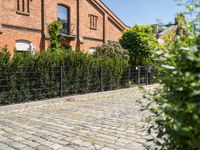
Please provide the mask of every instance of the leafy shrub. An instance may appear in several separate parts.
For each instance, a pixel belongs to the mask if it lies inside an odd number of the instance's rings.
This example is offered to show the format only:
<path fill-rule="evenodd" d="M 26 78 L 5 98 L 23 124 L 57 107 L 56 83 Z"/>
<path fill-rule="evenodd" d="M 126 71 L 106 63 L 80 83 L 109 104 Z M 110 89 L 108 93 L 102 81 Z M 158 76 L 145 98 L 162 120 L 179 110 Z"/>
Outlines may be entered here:
<path fill-rule="evenodd" d="M 129 54 L 127 50 L 123 49 L 121 45 L 119 44 L 121 43 L 115 42 L 107 42 L 109 43 L 105 43 L 101 46 L 98 46 L 96 49 L 96 51 L 94 55 L 97 57 L 110 57 L 116 59 L 120 59 L 129 60 Z"/>
<path fill-rule="evenodd" d="M 126 29 L 123 33 L 121 40 L 120 38 L 120 43 L 125 50 L 126 48 L 129 52 L 130 60 L 130 64 L 135 65 L 143 65 L 151 63 L 152 60 L 150 59 L 151 57 L 152 50 L 154 49 L 154 45 L 157 43 L 155 39 L 153 29 L 151 26 L 145 25 L 136 25 L 132 27 L 128 29 Z"/>
<path fill-rule="evenodd" d="M 158 131 L 157 138 L 155 141 L 160 147 L 160 149 L 175 150 L 200 150 L 200 118 L 199 120 L 200 113 L 199 109 L 200 105 L 200 59 L 199 24 L 199 8 L 200 0 L 179 0 L 182 2 L 186 2 L 186 7 L 193 16 L 197 16 L 191 22 L 187 23 L 187 35 L 182 34 L 173 42 L 160 51 L 156 51 L 157 64 L 159 64 L 157 67 L 162 75 L 160 82 L 163 86 L 163 88 L 155 93 L 154 98 L 157 104 L 157 108 L 152 108 L 152 110 L 156 115 L 156 124 L 155 128 Z"/>
<path fill-rule="evenodd" d="M 154 98 L 158 105 L 159 106 L 151 110 L 157 115 L 156 120 L 156 128 L 158 132 L 156 143 L 162 147 L 159 149 L 176 150 L 200 150 L 200 118 L 199 120 L 200 113 L 199 109 L 200 105 L 200 100 L 199 102 L 200 94 L 200 50 L 196 43 L 196 37 L 191 32 L 190 36 L 184 37 L 185 36 L 180 37 L 173 43 L 169 45 L 164 49 L 157 52 L 157 60 L 159 65 L 158 67 L 161 74 L 163 75 L 161 79 L 161 84 L 163 85 L 163 89 L 157 92 Z"/>

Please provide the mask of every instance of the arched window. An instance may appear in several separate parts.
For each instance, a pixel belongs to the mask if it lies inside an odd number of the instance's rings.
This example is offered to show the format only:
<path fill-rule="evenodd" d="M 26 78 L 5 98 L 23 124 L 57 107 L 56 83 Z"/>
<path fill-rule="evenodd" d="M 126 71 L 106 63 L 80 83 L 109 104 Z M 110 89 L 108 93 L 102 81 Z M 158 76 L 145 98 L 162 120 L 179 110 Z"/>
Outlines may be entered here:
<path fill-rule="evenodd" d="M 96 52 L 96 48 L 92 47 L 91 47 L 88 52 L 90 54 L 94 54 Z"/>
<path fill-rule="evenodd" d="M 58 21 L 60 21 L 62 23 L 63 27 L 61 31 L 61 33 L 69 35 L 70 33 L 70 14 L 69 16 L 70 12 L 70 8 L 68 7 L 66 7 L 62 5 L 58 5 L 58 11 L 57 9 L 58 13 Z"/>
<path fill-rule="evenodd" d="M 16 50 L 19 51 L 30 51 L 30 47 L 31 49 L 30 45 L 31 43 L 29 41 L 23 40 L 17 40 L 16 43 Z"/>
<path fill-rule="evenodd" d="M 15 48 L 16 46 L 16 51 L 19 52 L 31 52 L 33 55 L 35 52 L 35 48 L 34 44 L 33 44 L 30 42 L 26 40 L 18 40 L 17 39 L 16 44 Z"/>

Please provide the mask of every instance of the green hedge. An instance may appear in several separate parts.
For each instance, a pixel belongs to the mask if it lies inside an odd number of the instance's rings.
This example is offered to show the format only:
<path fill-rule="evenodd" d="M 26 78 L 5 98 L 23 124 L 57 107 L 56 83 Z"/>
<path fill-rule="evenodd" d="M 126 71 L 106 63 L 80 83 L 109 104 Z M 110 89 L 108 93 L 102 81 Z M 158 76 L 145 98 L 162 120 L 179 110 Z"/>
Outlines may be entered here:
<path fill-rule="evenodd" d="M 75 94 L 80 94 L 84 93 L 97 92 L 103 90 L 108 90 L 115 89 L 127 86 L 124 82 L 129 82 L 126 80 L 121 83 L 124 70 L 127 66 L 127 61 L 105 57 L 101 58 L 95 58 L 92 56 L 78 52 L 44 52 L 34 56 L 28 53 L 16 53 L 14 58 L 10 59 L 10 56 L 5 47 L 0 54 L 0 105 L 4 105 L 14 103 L 19 103 L 27 101 L 31 101 L 61 96 L 63 93 L 63 96 Z"/>

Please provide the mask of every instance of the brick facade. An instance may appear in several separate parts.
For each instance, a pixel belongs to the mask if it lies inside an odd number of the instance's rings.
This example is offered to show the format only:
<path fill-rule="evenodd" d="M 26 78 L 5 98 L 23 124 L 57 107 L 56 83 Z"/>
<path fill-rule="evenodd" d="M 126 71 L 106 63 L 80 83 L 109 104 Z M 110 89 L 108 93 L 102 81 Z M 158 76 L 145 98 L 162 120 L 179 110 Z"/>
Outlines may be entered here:
<path fill-rule="evenodd" d="M 89 48 L 92 48 L 101 45 L 105 42 L 110 41 L 117 41 L 120 37 L 123 30 L 127 27 L 109 8 L 105 6 L 101 0 L 37 0 L 0 0 L 0 48 L 1 48 L 7 45 L 12 55 L 15 49 L 16 41 L 20 40 L 24 40 L 29 42 L 35 45 L 35 50 L 38 52 L 44 50 L 48 48 L 49 40 L 48 27 L 53 21 L 57 20 L 58 10 L 57 12 L 58 4 L 69 8 L 69 30 L 70 30 L 69 34 L 63 37 L 63 44 L 70 45 L 74 49 L 78 48 L 87 52 Z M 91 21 L 90 15 L 95 17 L 97 20 L 95 25 L 95 29 L 90 27 Z"/>

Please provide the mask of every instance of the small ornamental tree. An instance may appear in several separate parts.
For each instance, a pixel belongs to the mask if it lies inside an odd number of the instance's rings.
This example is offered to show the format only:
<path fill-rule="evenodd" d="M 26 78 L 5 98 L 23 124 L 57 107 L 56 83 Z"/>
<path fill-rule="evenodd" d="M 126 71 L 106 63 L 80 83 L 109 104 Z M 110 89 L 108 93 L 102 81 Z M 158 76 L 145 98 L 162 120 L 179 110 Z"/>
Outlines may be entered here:
<path fill-rule="evenodd" d="M 49 29 L 50 37 L 50 43 L 49 50 L 53 52 L 56 51 L 60 50 L 61 49 L 61 45 L 60 41 L 59 34 L 62 28 L 62 24 L 58 21 L 54 21 L 51 25 L 50 23 Z"/>
<path fill-rule="evenodd" d="M 145 65 L 150 63 L 151 61 L 150 57 L 154 46 L 152 45 L 156 44 L 156 40 L 154 36 L 153 28 L 151 26 L 147 25 L 136 25 L 128 29 L 126 29 L 123 33 L 121 40 L 120 38 L 120 43 L 125 50 L 126 48 L 129 52 L 130 60 L 130 64 L 133 65 Z"/>
<path fill-rule="evenodd" d="M 99 46 L 96 48 L 96 52 L 94 54 L 95 57 L 110 57 L 116 59 L 123 59 L 128 61 L 129 59 L 129 54 L 127 50 L 123 49 L 119 42 L 108 42 L 102 45 L 103 46 Z"/>

